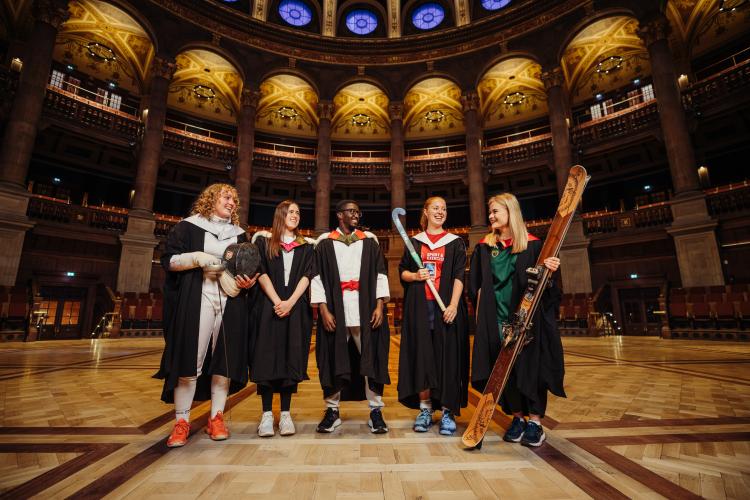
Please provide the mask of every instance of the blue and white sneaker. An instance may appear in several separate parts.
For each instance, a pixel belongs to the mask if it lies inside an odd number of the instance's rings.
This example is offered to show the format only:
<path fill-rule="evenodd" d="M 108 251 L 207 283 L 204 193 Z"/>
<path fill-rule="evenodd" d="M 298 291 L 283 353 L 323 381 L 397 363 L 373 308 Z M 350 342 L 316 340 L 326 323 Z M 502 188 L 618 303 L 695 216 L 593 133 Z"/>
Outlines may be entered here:
<path fill-rule="evenodd" d="M 527 425 L 522 437 L 521 444 L 525 446 L 537 447 L 542 445 L 546 438 L 546 437 L 541 424 L 530 420 Z"/>
<path fill-rule="evenodd" d="M 415 421 L 413 428 L 414 432 L 427 432 L 432 425 L 432 410 L 426 408 L 422 408 Z"/>
<path fill-rule="evenodd" d="M 447 409 L 443 409 L 442 416 L 440 422 L 439 433 L 442 435 L 453 435 L 456 430 L 456 424 L 454 416 L 451 411 Z"/>

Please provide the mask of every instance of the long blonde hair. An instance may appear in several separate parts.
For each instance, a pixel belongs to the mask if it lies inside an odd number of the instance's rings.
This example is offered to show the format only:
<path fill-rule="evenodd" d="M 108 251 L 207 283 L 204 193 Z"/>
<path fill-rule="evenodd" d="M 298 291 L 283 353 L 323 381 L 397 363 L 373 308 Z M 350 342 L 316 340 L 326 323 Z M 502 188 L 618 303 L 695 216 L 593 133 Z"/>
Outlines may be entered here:
<path fill-rule="evenodd" d="M 281 239 L 285 229 L 286 229 L 286 219 L 289 209 L 293 204 L 299 208 L 299 206 L 294 200 L 284 200 L 278 204 L 275 210 L 273 220 L 270 240 L 267 249 L 267 254 L 269 258 L 275 258 L 280 254 L 281 246 Z M 300 237 L 299 224 L 293 231 L 295 238 Z"/>
<path fill-rule="evenodd" d="M 492 197 L 488 201 L 488 208 L 495 203 L 507 209 L 508 213 L 508 223 L 513 243 L 512 249 L 511 253 L 515 254 L 523 252 L 527 248 L 528 242 L 528 233 L 521 212 L 520 206 L 516 197 L 509 193 L 503 193 Z M 492 247 L 496 247 L 500 235 L 497 231 L 493 230 L 485 237 L 485 242 Z"/>
<path fill-rule="evenodd" d="M 231 192 L 235 205 L 235 207 L 231 214 L 231 222 L 235 225 L 239 225 L 239 211 L 240 207 L 237 189 L 230 184 L 217 183 L 209 186 L 202 191 L 194 203 L 191 210 L 191 215 L 200 215 L 207 219 L 210 218 L 214 211 L 214 207 L 218 198 L 220 197 L 222 191 L 226 190 Z"/>
<path fill-rule="evenodd" d="M 432 203 L 438 200 L 442 200 L 445 205 L 446 203 L 446 214 L 447 212 L 447 205 L 444 198 L 437 196 L 432 196 L 427 199 L 424 204 L 420 219 L 420 226 L 424 232 L 427 230 L 428 224 L 428 218 L 425 212 Z"/>

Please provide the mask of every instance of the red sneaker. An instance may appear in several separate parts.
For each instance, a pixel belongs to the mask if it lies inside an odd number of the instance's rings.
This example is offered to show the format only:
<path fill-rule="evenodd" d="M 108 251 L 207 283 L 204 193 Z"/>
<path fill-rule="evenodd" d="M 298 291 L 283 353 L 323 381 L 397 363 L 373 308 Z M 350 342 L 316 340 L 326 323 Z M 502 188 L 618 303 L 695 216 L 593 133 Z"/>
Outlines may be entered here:
<path fill-rule="evenodd" d="M 167 441 L 167 446 L 171 448 L 174 447 L 180 447 L 185 445 L 187 441 L 190 431 L 190 424 L 184 419 L 179 419 L 175 425 L 174 428 Z"/>
<path fill-rule="evenodd" d="M 222 440 L 226 440 L 229 436 L 229 432 L 225 425 L 223 417 L 223 414 L 220 410 L 215 417 L 208 419 L 208 424 L 206 428 L 206 432 L 212 440 L 218 441 Z"/>

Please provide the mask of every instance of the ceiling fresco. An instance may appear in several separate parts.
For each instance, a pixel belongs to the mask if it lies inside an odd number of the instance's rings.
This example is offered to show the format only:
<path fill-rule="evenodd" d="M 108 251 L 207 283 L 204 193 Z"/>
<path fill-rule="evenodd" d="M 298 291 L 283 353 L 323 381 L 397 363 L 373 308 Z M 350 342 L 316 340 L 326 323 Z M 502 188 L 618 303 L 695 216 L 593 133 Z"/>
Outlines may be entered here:
<path fill-rule="evenodd" d="M 480 99 L 481 112 L 486 130 L 496 128 L 531 119 L 548 113 L 546 93 L 541 78 L 541 66 L 530 59 L 522 58 L 512 58 L 500 62 L 489 69 L 482 78 L 478 86 L 478 91 Z"/>
<path fill-rule="evenodd" d="M 461 95 L 461 90 L 454 82 L 443 78 L 429 78 L 418 83 L 409 90 L 404 99 L 404 132 L 407 139 L 429 138 L 442 136 L 459 135 L 465 132 L 462 106 L 460 101 Z"/>
<path fill-rule="evenodd" d="M 689 54 L 693 56 L 702 54 L 720 46 L 750 30 L 750 2 L 735 0 L 670 0 L 667 5 L 667 15 L 673 30 L 673 37 L 687 48 Z"/>
<path fill-rule="evenodd" d="M 317 138 L 318 116 L 317 111 L 318 97 L 312 86 L 300 77 L 289 74 L 280 74 L 267 79 L 260 86 L 261 97 L 258 105 L 256 119 L 256 129 L 283 135 L 287 134 L 302 137 Z"/>
<path fill-rule="evenodd" d="M 379 141 L 390 139 L 390 128 L 388 112 L 389 99 L 379 87 L 368 83 L 354 83 L 340 90 L 334 98 L 335 111 L 332 120 L 332 138 L 336 140 Z"/>

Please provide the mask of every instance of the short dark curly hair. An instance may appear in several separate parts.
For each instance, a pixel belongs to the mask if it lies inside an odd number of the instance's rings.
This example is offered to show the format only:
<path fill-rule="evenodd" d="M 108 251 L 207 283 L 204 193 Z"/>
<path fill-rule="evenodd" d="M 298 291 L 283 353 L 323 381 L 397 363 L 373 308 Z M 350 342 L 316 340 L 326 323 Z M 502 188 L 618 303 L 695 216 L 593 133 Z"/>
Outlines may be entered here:
<path fill-rule="evenodd" d="M 355 204 L 360 209 L 359 205 L 356 201 L 349 199 L 345 199 L 340 201 L 336 204 L 335 210 L 337 214 L 343 211 L 347 204 Z"/>

